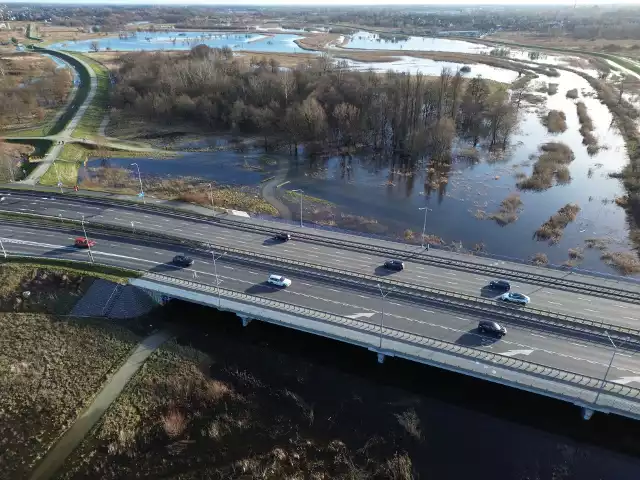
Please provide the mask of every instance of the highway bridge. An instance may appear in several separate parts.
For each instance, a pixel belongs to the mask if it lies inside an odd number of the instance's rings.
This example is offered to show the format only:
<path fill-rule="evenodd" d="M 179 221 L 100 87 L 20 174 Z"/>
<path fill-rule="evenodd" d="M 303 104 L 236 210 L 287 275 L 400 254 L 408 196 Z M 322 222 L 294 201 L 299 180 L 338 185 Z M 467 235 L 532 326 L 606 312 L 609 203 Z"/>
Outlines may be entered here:
<path fill-rule="evenodd" d="M 638 360 L 640 284 L 617 278 L 600 278 L 461 255 L 335 233 L 294 229 L 291 242 L 275 243 L 270 237 L 283 226 L 249 219 L 204 218 L 186 213 L 104 200 L 16 191 L 2 193 L 0 238 L 8 255 L 32 255 L 87 261 L 89 252 L 71 246 L 75 237 L 81 234 L 82 217 L 89 237 L 98 243 L 92 250 L 94 261 L 146 272 L 144 277 L 131 282 L 149 291 L 234 311 L 247 323 L 252 319 L 268 321 L 360 345 L 378 353 L 379 361 L 391 354 L 569 401 L 584 408 L 585 419 L 594 411 L 611 412 L 640 419 L 640 364 Z M 485 286 L 496 277 L 509 279 L 516 290 L 532 297 L 532 305 L 522 309 L 501 304 Z M 506 325 L 510 333 L 500 341 L 479 335 L 476 330 L 479 319 L 497 319 Z M 283 273 L 293 280 L 291 288 L 279 289 L 265 284 L 269 273 Z M 169 264 L 174 254 L 186 252 L 196 259 L 192 269 L 179 269 Z M 379 267 L 388 257 L 403 258 L 407 269 L 391 275 Z"/>

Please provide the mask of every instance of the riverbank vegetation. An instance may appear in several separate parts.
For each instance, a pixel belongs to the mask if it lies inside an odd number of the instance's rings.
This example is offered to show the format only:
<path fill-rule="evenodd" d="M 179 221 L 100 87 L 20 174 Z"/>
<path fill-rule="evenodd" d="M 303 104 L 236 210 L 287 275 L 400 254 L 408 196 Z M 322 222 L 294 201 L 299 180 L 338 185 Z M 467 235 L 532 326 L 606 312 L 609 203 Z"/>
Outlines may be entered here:
<path fill-rule="evenodd" d="M 506 197 L 500 204 L 498 211 L 493 213 L 483 215 L 482 218 L 493 220 L 500 226 L 505 226 L 518 220 L 520 211 L 521 212 L 523 205 L 520 195 L 513 193 Z"/>
<path fill-rule="evenodd" d="M 575 88 L 567 91 L 566 96 L 567 98 L 571 99 L 575 99 L 579 97 L 578 90 Z"/>
<path fill-rule="evenodd" d="M 0 327 L 3 337 L 3 347 L 0 353 L 0 403 L 2 407 L 2 421 L 0 425 L 0 440 L 3 475 L 7 478 L 27 478 L 37 462 L 71 424 L 96 393 L 108 375 L 118 367 L 135 343 L 136 336 L 125 329 L 85 318 L 80 320 L 33 313 L 0 313 Z M 70 276 L 68 281 L 73 283 L 76 279 Z"/>
<path fill-rule="evenodd" d="M 56 115 L 61 107 L 65 104 L 72 86 L 72 76 L 68 69 L 57 68 L 56 64 L 49 58 L 33 53 L 14 52 L 0 55 L 0 123 L 0 132 L 5 133 L 9 132 L 18 134 L 22 136 L 42 136 L 47 135 L 55 123 Z"/>
<path fill-rule="evenodd" d="M 593 133 L 594 127 L 592 120 L 587 111 L 586 105 L 582 102 L 578 102 L 576 105 L 579 122 L 581 126 L 579 130 L 583 138 L 583 144 L 587 146 L 587 150 L 590 155 L 596 154 L 599 150 L 598 142 Z"/>
<path fill-rule="evenodd" d="M 581 209 L 578 205 L 569 203 L 562 207 L 536 230 L 535 234 L 536 240 L 548 241 L 551 243 L 558 243 L 562 237 L 566 227 L 577 218 L 577 216 Z"/>
<path fill-rule="evenodd" d="M 534 164 L 532 174 L 518 182 L 517 185 L 521 190 L 536 190 L 540 191 L 548 189 L 552 187 L 554 182 L 560 184 L 568 183 L 571 179 L 568 166 L 576 157 L 569 146 L 560 142 L 550 142 L 539 146 L 542 152 Z"/>
<path fill-rule="evenodd" d="M 481 77 L 465 81 L 461 74 L 446 69 L 436 78 L 395 73 L 351 72 L 322 55 L 313 63 L 285 71 L 274 69 L 273 65 L 245 68 L 222 51 L 200 45 L 181 58 L 168 59 L 161 54 L 133 53 L 122 57 L 111 101 L 112 107 L 159 124 L 190 122 L 207 125 L 214 130 L 262 137 L 266 149 L 288 144 L 292 153 L 301 142 L 309 146 L 309 151 L 344 148 L 369 148 L 397 153 L 409 158 L 419 158 L 428 155 L 437 162 L 449 163 L 451 142 L 456 134 L 467 136 L 476 144 L 483 138 L 494 148 L 505 145 L 515 126 L 515 111 L 505 90 L 492 90 Z"/>
<path fill-rule="evenodd" d="M 566 115 L 564 112 L 557 110 L 550 110 L 547 114 L 541 117 L 543 125 L 545 125 L 550 133 L 560 133 L 566 131 L 567 127 L 566 119 Z"/>

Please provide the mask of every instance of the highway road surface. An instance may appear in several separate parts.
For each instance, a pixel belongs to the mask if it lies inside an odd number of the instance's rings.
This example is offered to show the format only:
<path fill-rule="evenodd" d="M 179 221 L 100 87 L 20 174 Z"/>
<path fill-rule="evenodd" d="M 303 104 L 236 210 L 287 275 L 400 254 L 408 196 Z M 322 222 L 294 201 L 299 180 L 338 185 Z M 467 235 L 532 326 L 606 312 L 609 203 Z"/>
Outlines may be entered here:
<path fill-rule="evenodd" d="M 504 355 L 511 356 L 597 378 L 603 378 L 614 350 L 605 343 L 575 334 L 560 334 L 541 327 L 535 330 L 505 323 L 509 334 L 501 340 L 477 334 L 477 322 L 485 316 L 447 310 L 438 305 L 389 296 L 384 301 L 384 325 L 394 328 Z M 378 325 L 381 319 L 382 299 L 379 295 L 366 289 L 348 288 L 310 278 L 290 276 L 293 283 L 290 288 L 280 289 L 266 284 L 267 275 L 280 272 L 266 269 L 258 264 L 246 266 L 222 255 L 216 262 L 221 287 L 366 321 Z M 194 267 L 185 269 L 176 268 L 169 263 L 175 254 L 185 252 L 174 247 L 122 239 L 114 235 L 91 235 L 98 242 L 93 252 L 97 262 L 160 273 L 215 285 L 214 265 L 209 251 L 187 252 L 195 258 Z M 12 225 L 5 222 L 0 228 L 0 237 L 7 252 L 17 254 L 35 254 L 55 258 L 88 260 L 88 251 L 73 247 L 73 241 L 79 233 L 51 227 L 29 227 Z M 640 353 L 620 344 L 607 379 L 640 388 Z"/>
<path fill-rule="evenodd" d="M 286 259 L 304 261 L 321 266 L 327 266 L 364 274 L 385 276 L 419 286 L 433 287 L 457 293 L 495 298 L 500 294 L 487 288 L 488 283 L 495 278 L 483 274 L 450 269 L 420 263 L 405 258 L 405 271 L 390 274 L 380 267 L 387 258 L 374 254 L 349 250 L 339 250 L 331 246 L 310 243 L 294 239 L 285 243 L 274 242 L 263 233 L 243 231 L 202 221 L 129 208 L 106 206 L 71 197 L 25 196 L 15 193 L 4 195 L 4 200 L 0 202 L 0 211 L 10 211 L 77 219 L 84 215 L 86 220 L 167 234 L 178 237 L 267 254 Z M 640 328 L 640 305 L 636 304 L 527 283 L 516 279 L 510 279 L 513 290 L 527 295 L 532 299 L 531 306 L 540 309 L 633 328 Z M 623 283 L 622 288 L 637 292 L 640 299 L 640 285 Z M 606 281 L 595 278 L 589 278 L 595 283 Z M 416 253 L 421 248 L 415 247 Z"/>

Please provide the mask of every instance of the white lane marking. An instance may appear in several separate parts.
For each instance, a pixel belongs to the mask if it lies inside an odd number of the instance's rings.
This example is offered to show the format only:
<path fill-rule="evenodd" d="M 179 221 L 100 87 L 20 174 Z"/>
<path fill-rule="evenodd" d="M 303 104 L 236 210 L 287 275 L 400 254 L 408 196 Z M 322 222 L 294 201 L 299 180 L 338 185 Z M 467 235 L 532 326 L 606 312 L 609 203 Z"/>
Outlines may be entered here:
<path fill-rule="evenodd" d="M 362 295 L 358 294 L 359 297 L 367 299 L 368 297 L 369 299 L 369 297 Z"/>
<path fill-rule="evenodd" d="M 556 305 L 558 305 L 562 306 L 562 304 L 558 302 L 548 301 L 548 303 Z"/>
<path fill-rule="evenodd" d="M 310 246 L 312 247 L 308 247 L 314 250 L 320 250 L 316 247 Z"/>
<path fill-rule="evenodd" d="M 318 258 L 318 257 L 317 255 L 307 254 L 308 257 Z"/>
<path fill-rule="evenodd" d="M 465 321 L 469 321 L 468 319 L 461 317 L 455 317 L 458 319 Z"/>
<path fill-rule="evenodd" d="M 635 321 L 637 320 L 636 318 L 628 317 L 622 317 L 629 320 Z"/>
<path fill-rule="evenodd" d="M 144 218 L 152 218 L 148 215 L 143 215 Z"/>
<path fill-rule="evenodd" d="M 229 266 L 223 265 L 222 264 L 222 268 L 228 269 L 230 270 L 234 270 L 234 268 Z"/>
<path fill-rule="evenodd" d="M 506 352 L 498 353 L 501 355 L 511 357 L 511 356 L 520 355 L 529 355 L 534 352 L 534 350 L 526 349 L 523 349 L 519 350 L 511 350 Z"/>
<path fill-rule="evenodd" d="M 571 342 L 568 342 L 572 345 L 577 346 L 583 348 L 587 348 L 587 346 L 585 345 L 580 344 Z"/>
<path fill-rule="evenodd" d="M 452 285 L 457 285 L 457 282 L 453 282 L 447 281 L 445 282 Z"/>
<path fill-rule="evenodd" d="M 302 282 L 298 282 L 301 284 L 307 286 L 312 286 L 310 284 Z"/>
<path fill-rule="evenodd" d="M 148 225 L 153 227 L 160 228 L 165 228 L 160 225 L 152 224 L 150 224 Z"/>
<path fill-rule="evenodd" d="M 358 313 L 345 316 L 348 318 L 356 319 L 364 317 L 365 318 L 371 318 L 374 314 L 375 316 L 375 312 L 368 312 L 366 313 Z"/>
<path fill-rule="evenodd" d="M 629 383 L 636 382 L 640 382 L 640 376 L 633 376 L 629 377 L 622 377 L 619 379 L 613 380 L 614 383 L 625 385 Z"/>
<path fill-rule="evenodd" d="M 543 336 L 538 334 L 532 333 L 531 334 L 531 335 L 537 337 L 542 338 L 544 338 L 542 339 L 547 338 Z"/>
<path fill-rule="evenodd" d="M 614 305 L 619 308 L 625 309 L 629 308 L 627 306 L 619 305 Z"/>
<path fill-rule="evenodd" d="M 332 288 L 328 288 L 328 290 L 338 293 L 340 292 L 337 290 Z"/>
<path fill-rule="evenodd" d="M 598 313 L 599 312 L 591 309 L 583 309 L 586 311 L 594 313 Z"/>
<path fill-rule="evenodd" d="M 156 251 L 153 252 L 158 255 L 163 255 L 163 253 Z"/>
<path fill-rule="evenodd" d="M 399 306 L 403 306 L 399 304 L 394 302 L 388 302 L 392 305 Z"/>
<path fill-rule="evenodd" d="M 140 248 L 134 247 L 130 247 L 134 250 L 138 250 L 136 251 L 142 250 Z"/>
<path fill-rule="evenodd" d="M 195 235 L 202 236 L 203 236 L 203 234 L 198 232 L 195 232 Z"/>
<path fill-rule="evenodd" d="M 247 272 L 254 275 L 258 275 L 258 273 L 250 271 Z"/>
<path fill-rule="evenodd" d="M 420 309 L 424 312 L 434 314 L 432 313 L 436 313 L 435 312 L 428 310 L 424 309 Z"/>
<path fill-rule="evenodd" d="M 122 221 L 124 220 L 116 217 L 114 217 L 114 220 L 118 221 Z"/>
<path fill-rule="evenodd" d="M 624 354 L 620 353 L 616 355 L 621 356 L 629 358 L 632 358 L 632 355 Z"/>

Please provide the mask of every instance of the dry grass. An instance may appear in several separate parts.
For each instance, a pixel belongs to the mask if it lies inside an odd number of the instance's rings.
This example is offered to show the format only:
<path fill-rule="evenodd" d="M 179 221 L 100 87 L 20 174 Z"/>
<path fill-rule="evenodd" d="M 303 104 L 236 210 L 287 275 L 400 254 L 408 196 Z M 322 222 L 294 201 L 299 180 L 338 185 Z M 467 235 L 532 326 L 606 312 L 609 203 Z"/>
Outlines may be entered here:
<path fill-rule="evenodd" d="M 28 478 L 28 474 L 38 460 L 74 420 L 90 399 L 97 392 L 109 373 L 115 370 L 138 339 L 130 332 L 120 328 L 87 319 L 62 319 L 39 314 L 0 313 L 0 327 L 3 339 L 0 355 L 0 404 L 2 408 L 2 420 L 0 424 L 0 453 L 4 478 Z"/>
<path fill-rule="evenodd" d="M 560 133 L 566 131 L 567 127 L 566 120 L 566 115 L 564 112 L 557 110 L 550 110 L 547 115 L 542 117 L 542 122 L 547 128 L 550 133 Z"/>
<path fill-rule="evenodd" d="M 543 266 L 548 264 L 549 262 L 547 255 L 543 253 L 535 253 L 531 258 L 530 262 L 535 265 L 539 266 Z"/>
<path fill-rule="evenodd" d="M 567 98 L 574 99 L 578 98 L 579 94 L 578 95 L 578 90 L 575 88 L 567 91 L 566 96 Z"/>
<path fill-rule="evenodd" d="M 640 273 L 640 260 L 636 252 L 606 252 L 600 257 L 603 261 L 624 275 L 628 275 Z"/>
<path fill-rule="evenodd" d="M 221 325 L 209 331 L 205 342 L 201 328 L 194 326 L 192 334 L 181 334 L 185 342 L 206 346 L 211 355 L 172 343 L 166 344 L 153 354 L 105 415 L 101 423 L 74 453 L 65 466 L 64 479 L 97 478 L 107 480 L 132 476 L 163 478 L 180 473 L 180 478 L 265 479 L 344 479 L 377 478 L 409 480 L 416 477 L 408 448 L 417 453 L 422 437 L 419 420 L 426 410 L 418 401 L 406 407 L 407 395 L 330 368 L 317 366 L 281 353 L 269 347 L 240 340 Z M 194 315 L 177 306 L 174 315 Z M 377 391 L 375 399 L 369 397 L 369 391 Z"/>
<path fill-rule="evenodd" d="M 579 130 L 583 138 L 583 144 L 587 146 L 587 150 L 590 155 L 592 155 L 598 152 L 600 148 L 597 141 L 596 137 L 593 135 L 594 127 L 592 120 L 588 114 L 586 105 L 581 101 L 576 104 L 579 121 L 581 125 L 580 130 Z"/>
<path fill-rule="evenodd" d="M 536 240 L 550 241 L 550 243 L 557 243 L 562 237 L 565 228 L 578 217 L 577 216 L 581 209 L 578 205 L 569 203 L 559 209 L 557 213 L 552 216 L 536 230 L 535 234 Z"/>
<path fill-rule="evenodd" d="M 570 147 L 563 143 L 559 142 L 551 142 L 541 145 L 542 153 L 535 162 L 532 175 L 522 180 L 517 183 L 518 188 L 525 190 L 534 190 L 541 191 L 552 187 L 554 183 L 563 184 L 568 183 L 571 179 L 567 165 L 573 161 L 575 157 Z"/>
<path fill-rule="evenodd" d="M 523 203 L 518 194 L 513 193 L 506 197 L 501 203 L 498 212 L 492 213 L 484 216 L 484 218 L 496 221 L 500 226 L 505 226 L 518 220 L 520 211 L 522 210 Z"/>
<path fill-rule="evenodd" d="M 213 188 L 209 189 L 208 184 L 199 179 L 186 177 L 179 179 L 168 179 L 152 177 L 147 177 L 142 180 L 146 195 L 164 199 L 182 201 L 210 207 L 212 196 L 214 207 L 221 209 L 235 209 L 253 213 L 261 213 L 271 215 L 278 215 L 277 209 L 261 198 L 255 188 L 247 187 L 234 187 L 212 184 Z M 128 169 L 99 167 L 93 170 L 92 180 L 81 182 L 81 188 L 98 190 L 115 191 L 120 193 L 135 194 L 139 192 L 139 185 L 137 179 L 133 177 Z"/>

